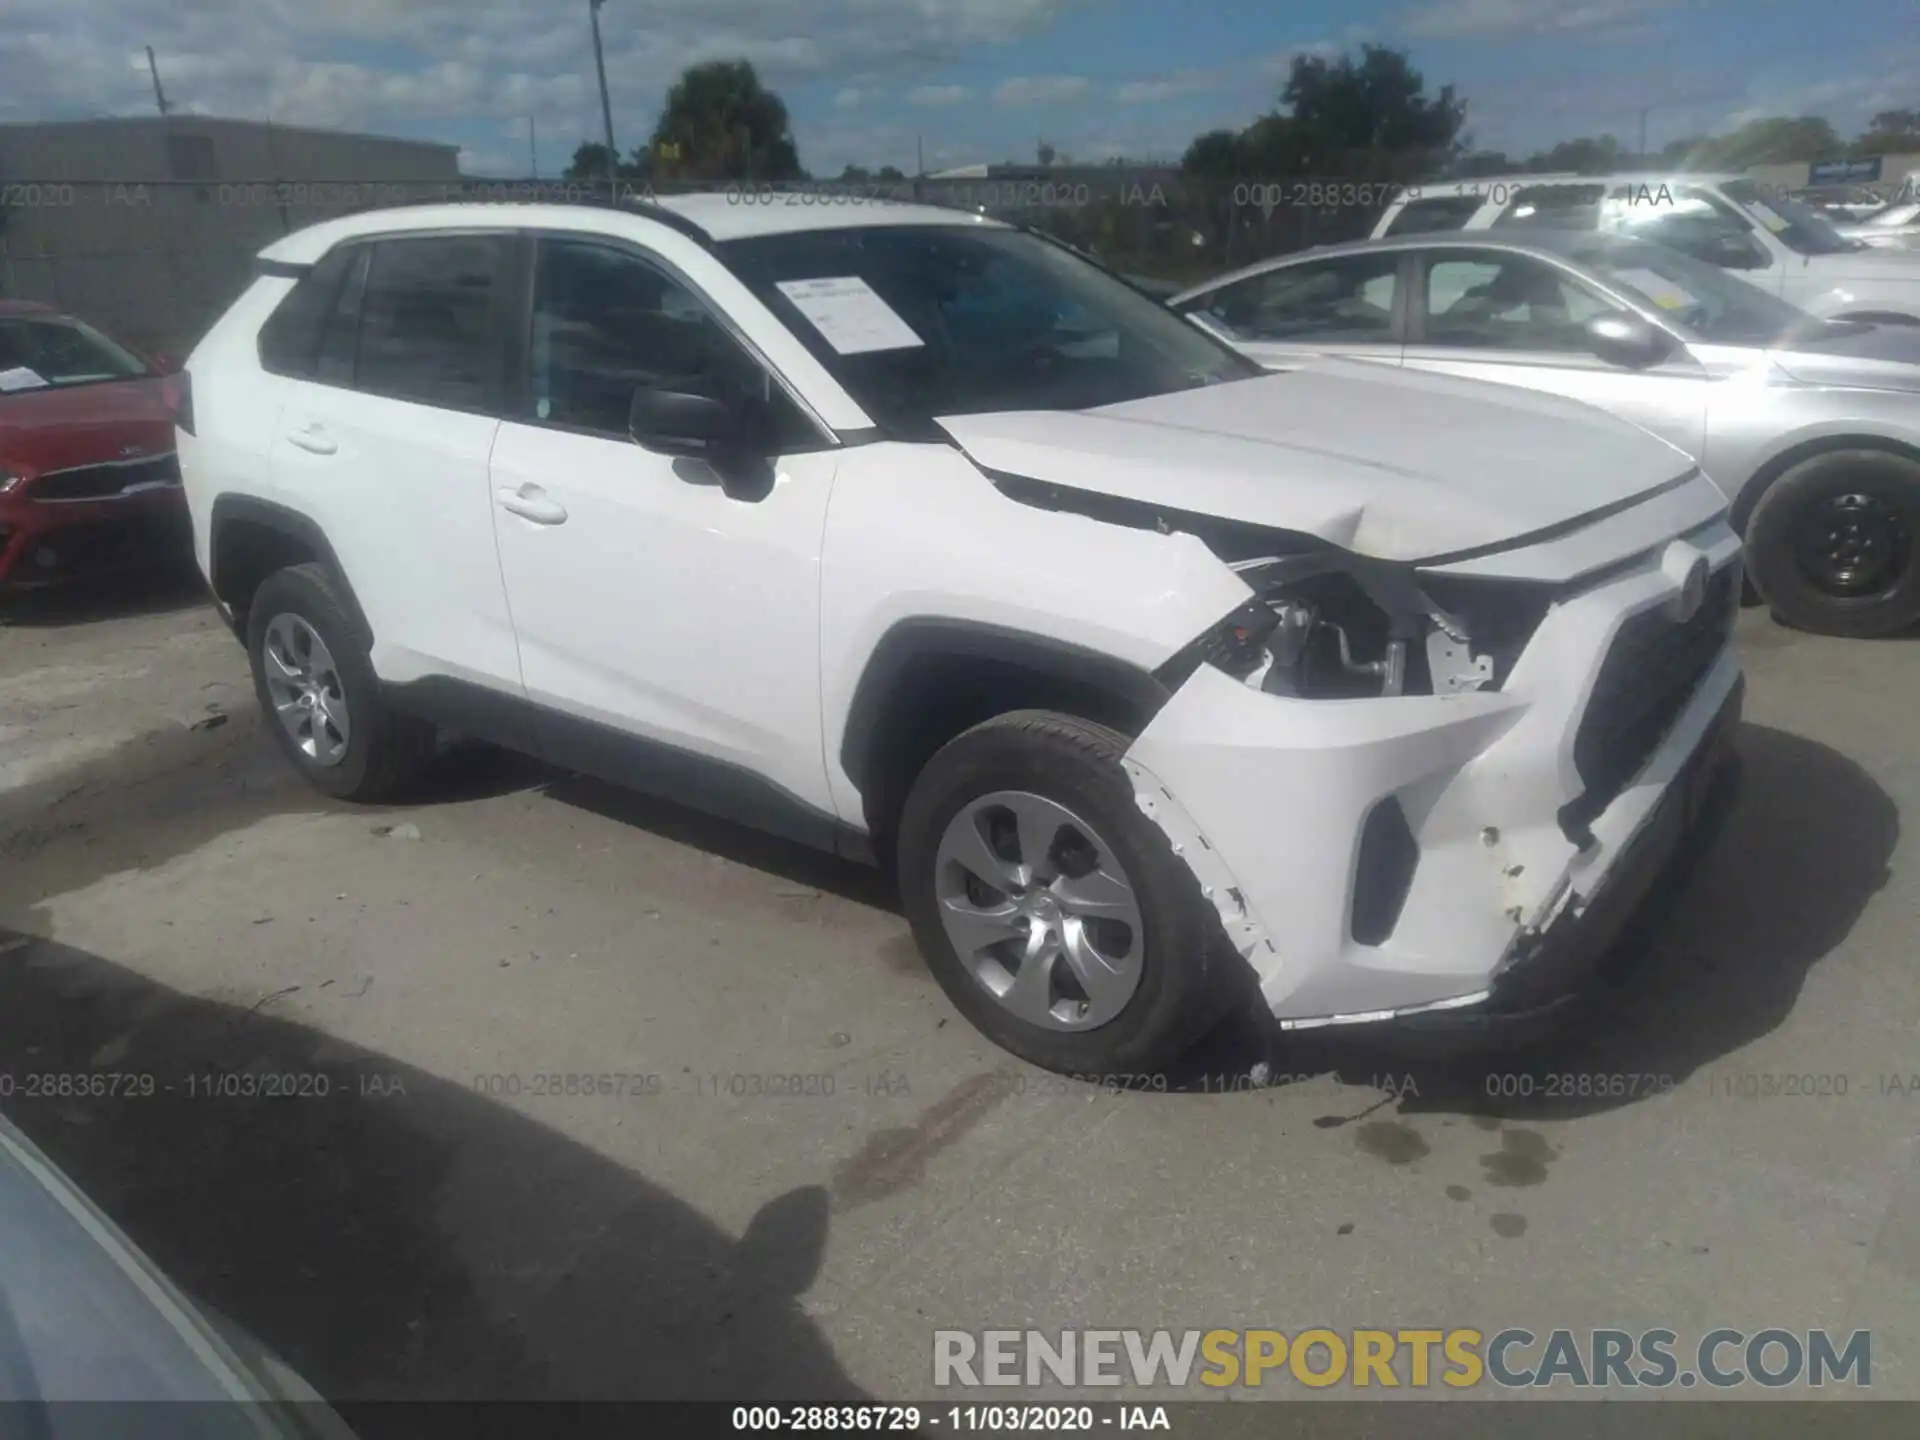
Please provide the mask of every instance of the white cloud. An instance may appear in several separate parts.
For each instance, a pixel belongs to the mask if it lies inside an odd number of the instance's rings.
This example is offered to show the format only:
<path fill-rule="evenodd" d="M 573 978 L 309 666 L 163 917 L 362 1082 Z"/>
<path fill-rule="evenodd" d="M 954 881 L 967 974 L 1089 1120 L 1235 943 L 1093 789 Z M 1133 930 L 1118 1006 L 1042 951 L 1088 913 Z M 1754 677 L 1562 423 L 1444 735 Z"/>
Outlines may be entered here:
<path fill-rule="evenodd" d="M 995 89 L 993 97 L 997 104 L 1018 106 L 1033 105 L 1068 104 L 1084 99 L 1094 91 L 1094 82 L 1083 76 L 1065 75 L 1014 76 L 1004 81 Z"/>
<path fill-rule="evenodd" d="M 834 107 L 839 110 L 849 110 L 858 108 L 861 104 L 863 99 L 863 91 L 856 87 L 846 87 L 837 92 L 834 98 Z"/>
<path fill-rule="evenodd" d="M 1218 84 L 1218 74 L 1208 71 L 1186 71 L 1162 76 L 1125 82 L 1113 88 L 1112 97 L 1117 103 L 1125 105 L 1157 104 L 1192 94 L 1205 92 Z"/>
<path fill-rule="evenodd" d="M 959 85 L 922 85 L 909 90 L 904 97 L 907 103 L 916 107 L 937 108 L 958 104 L 968 98 L 970 92 L 966 87 Z"/>
<path fill-rule="evenodd" d="M 1411 37 L 1447 38 L 1609 30 L 1642 20 L 1651 13 L 1674 7 L 1678 0 L 1427 0 L 1406 10 L 1399 18 L 1399 29 Z"/>

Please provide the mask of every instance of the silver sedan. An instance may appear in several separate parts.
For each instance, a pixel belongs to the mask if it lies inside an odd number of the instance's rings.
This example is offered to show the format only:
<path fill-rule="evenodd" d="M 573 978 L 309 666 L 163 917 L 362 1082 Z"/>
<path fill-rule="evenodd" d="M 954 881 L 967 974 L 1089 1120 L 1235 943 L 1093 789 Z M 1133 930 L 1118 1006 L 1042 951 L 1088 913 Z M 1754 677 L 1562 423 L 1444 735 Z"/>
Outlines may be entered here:
<path fill-rule="evenodd" d="M 1420 235 L 1315 249 L 1226 275 L 1175 296 L 1169 304 L 1272 369 L 1291 369 L 1319 357 L 1349 357 L 1524 386 L 1584 400 L 1632 420 L 1693 455 L 1732 500 L 1734 521 L 1746 538 L 1752 585 L 1783 622 L 1818 632 L 1866 638 L 1904 630 L 1920 617 L 1920 327 L 1823 322 L 1726 272 L 1649 242 L 1603 234 L 1527 231 L 1522 239 L 1489 232 Z"/>
<path fill-rule="evenodd" d="M 1893 204 L 1858 222 L 1838 224 L 1837 228 L 1844 237 L 1857 240 L 1874 248 L 1897 249 L 1920 249 L 1920 200 Z"/>

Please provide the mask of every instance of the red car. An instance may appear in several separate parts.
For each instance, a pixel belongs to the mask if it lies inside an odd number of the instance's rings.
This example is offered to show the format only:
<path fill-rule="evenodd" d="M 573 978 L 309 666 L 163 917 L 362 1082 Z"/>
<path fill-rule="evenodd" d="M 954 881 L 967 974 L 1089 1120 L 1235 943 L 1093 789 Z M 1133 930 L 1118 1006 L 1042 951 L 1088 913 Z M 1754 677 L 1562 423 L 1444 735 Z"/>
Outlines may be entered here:
<path fill-rule="evenodd" d="M 184 376 L 167 375 L 165 365 L 109 338 L 78 319 L 32 302 L 0 300 L 0 592 L 112 571 L 172 564 L 191 556 L 191 527 L 175 453 L 175 407 L 184 392 Z"/>

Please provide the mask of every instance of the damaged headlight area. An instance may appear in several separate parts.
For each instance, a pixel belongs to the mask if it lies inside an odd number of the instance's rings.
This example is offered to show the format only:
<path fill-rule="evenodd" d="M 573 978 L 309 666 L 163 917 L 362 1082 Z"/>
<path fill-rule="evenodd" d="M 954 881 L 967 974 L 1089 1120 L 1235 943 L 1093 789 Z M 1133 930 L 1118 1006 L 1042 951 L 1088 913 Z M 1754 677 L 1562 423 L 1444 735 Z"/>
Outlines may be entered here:
<path fill-rule="evenodd" d="M 1256 690 L 1291 698 L 1340 699 L 1462 693 L 1499 687 L 1553 600 L 1547 588 L 1422 577 L 1410 566 L 1331 551 L 1237 561 L 1231 565 L 1256 595 L 1165 663 L 1157 673 L 1173 689 L 1207 663 Z"/>

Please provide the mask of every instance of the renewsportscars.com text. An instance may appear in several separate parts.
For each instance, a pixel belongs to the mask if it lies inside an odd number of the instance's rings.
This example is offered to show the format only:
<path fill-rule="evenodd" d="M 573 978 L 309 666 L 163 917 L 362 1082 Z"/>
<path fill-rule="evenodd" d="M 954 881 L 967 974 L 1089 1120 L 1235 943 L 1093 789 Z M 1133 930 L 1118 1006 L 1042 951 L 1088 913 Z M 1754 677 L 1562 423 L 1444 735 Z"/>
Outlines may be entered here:
<path fill-rule="evenodd" d="M 1251 1330 L 935 1331 L 933 1379 L 936 1389 L 1057 1386 L 1162 1388 L 1282 1386 L 1380 1388 L 1599 1388 L 1871 1386 L 1871 1332 L 1720 1327 L 1687 1342 L 1669 1329 L 1530 1330 L 1512 1327 L 1490 1333 L 1466 1328 Z"/>

